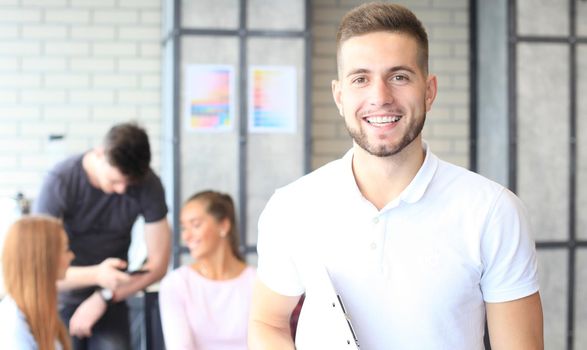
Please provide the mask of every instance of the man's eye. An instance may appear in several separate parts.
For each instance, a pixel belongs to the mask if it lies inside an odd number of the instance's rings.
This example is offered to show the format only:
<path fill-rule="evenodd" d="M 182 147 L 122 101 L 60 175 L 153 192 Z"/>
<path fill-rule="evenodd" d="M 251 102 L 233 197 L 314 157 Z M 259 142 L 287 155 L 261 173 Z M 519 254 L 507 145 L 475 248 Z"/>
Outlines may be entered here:
<path fill-rule="evenodd" d="M 352 82 L 356 84 L 362 84 L 366 82 L 366 78 L 362 77 L 358 77 L 354 79 L 353 80 Z"/>
<path fill-rule="evenodd" d="M 405 76 L 401 75 L 397 75 L 392 77 L 392 80 L 398 82 L 403 82 L 408 80 L 409 79 Z"/>

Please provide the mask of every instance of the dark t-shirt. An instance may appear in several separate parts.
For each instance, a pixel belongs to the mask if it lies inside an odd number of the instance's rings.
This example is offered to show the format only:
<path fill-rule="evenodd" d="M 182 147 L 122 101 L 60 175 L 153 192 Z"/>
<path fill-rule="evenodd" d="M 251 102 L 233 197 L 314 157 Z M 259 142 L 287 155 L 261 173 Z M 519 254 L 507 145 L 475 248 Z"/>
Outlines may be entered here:
<path fill-rule="evenodd" d="M 47 175 L 38 197 L 33 204 L 33 212 L 51 215 L 62 219 L 70 242 L 70 248 L 76 254 L 71 266 L 85 266 L 98 264 L 108 257 L 115 257 L 126 260 L 131 240 L 131 229 L 138 216 L 142 215 L 146 223 L 156 222 L 164 218 L 167 213 L 163 187 L 159 179 L 150 168 L 146 177 L 141 183 L 128 186 L 124 194 L 108 194 L 92 186 L 87 175 L 82 166 L 83 154 L 71 157 L 57 164 Z M 82 300 L 92 292 L 93 288 L 64 293 L 62 301 L 71 300 Z"/>

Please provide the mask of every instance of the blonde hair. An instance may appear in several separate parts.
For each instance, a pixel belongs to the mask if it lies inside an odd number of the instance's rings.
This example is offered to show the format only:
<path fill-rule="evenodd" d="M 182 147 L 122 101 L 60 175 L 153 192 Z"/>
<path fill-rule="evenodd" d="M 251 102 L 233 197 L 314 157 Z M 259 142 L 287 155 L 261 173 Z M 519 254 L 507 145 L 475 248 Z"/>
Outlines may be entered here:
<path fill-rule="evenodd" d="M 6 292 L 12 297 L 25 316 L 31 332 L 37 343 L 39 350 L 54 350 L 56 338 L 62 345 L 64 350 L 70 350 L 69 336 L 63 323 L 60 319 L 57 309 L 57 289 L 56 284 L 63 246 L 66 235 L 61 222 L 57 219 L 43 216 L 25 216 L 11 225 L 6 235 L 2 255 L 3 274 Z"/>

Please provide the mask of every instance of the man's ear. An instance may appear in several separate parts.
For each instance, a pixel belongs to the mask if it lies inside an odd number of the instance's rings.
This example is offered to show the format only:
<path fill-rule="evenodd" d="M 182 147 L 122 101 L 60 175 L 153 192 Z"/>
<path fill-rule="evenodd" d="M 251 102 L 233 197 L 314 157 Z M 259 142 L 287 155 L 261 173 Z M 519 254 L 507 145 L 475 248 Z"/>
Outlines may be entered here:
<path fill-rule="evenodd" d="M 340 85 L 340 81 L 336 80 L 332 80 L 331 85 L 332 92 L 334 101 L 336 105 L 339 112 L 340 116 L 343 116 L 342 103 L 341 89 Z"/>
<path fill-rule="evenodd" d="M 433 103 L 437 95 L 437 77 L 434 75 L 430 75 L 427 77 L 426 84 L 426 98 L 425 96 L 426 109 L 427 113 L 431 108 Z"/>
<path fill-rule="evenodd" d="M 97 158 L 102 159 L 105 157 L 105 153 L 104 148 L 103 146 L 99 146 L 94 148 L 94 152 Z"/>

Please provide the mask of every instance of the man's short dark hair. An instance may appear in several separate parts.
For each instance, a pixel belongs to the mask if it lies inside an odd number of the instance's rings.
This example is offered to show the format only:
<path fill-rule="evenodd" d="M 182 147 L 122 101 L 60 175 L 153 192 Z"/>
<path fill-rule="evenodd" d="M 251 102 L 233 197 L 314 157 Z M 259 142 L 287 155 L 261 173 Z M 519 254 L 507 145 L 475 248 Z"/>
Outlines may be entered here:
<path fill-rule="evenodd" d="M 131 182 L 140 182 L 148 172 L 151 159 L 150 145 L 146 131 L 135 123 L 124 123 L 113 126 L 105 136 L 103 145 L 106 158 L 110 165 L 118 169 Z"/>
<path fill-rule="evenodd" d="M 342 19 L 338 29 L 336 42 L 337 46 L 337 56 L 339 55 L 342 44 L 347 40 L 353 37 L 380 31 L 403 34 L 407 34 L 416 40 L 419 49 L 418 56 L 418 64 L 424 73 L 428 73 L 428 37 L 426 31 L 421 22 L 412 11 L 400 5 L 385 3 L 375 2 L 361 5 L 348 12 Z"/>

